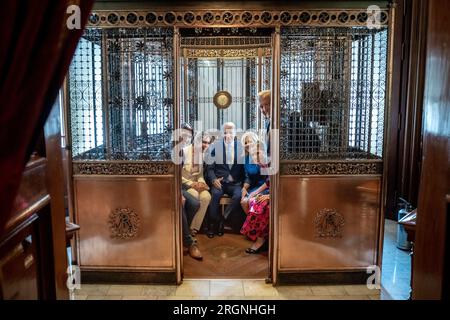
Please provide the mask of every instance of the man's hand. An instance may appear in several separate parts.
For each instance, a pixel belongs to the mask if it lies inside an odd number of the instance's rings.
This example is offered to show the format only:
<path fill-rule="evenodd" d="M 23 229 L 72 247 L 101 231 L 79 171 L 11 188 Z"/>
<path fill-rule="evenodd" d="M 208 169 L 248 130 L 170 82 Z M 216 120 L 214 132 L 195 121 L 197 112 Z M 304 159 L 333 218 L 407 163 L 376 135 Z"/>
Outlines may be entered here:
<path fill-rule="evenodd" d="M 248 193 L 247 189 L 246 188 L 242 188 L 241 195 L 241 200 L 243 200 Z"/>
<path fill-rule="evenodd" d="M 198 182 L 191 182 L 193 183 L 189 186 L 192 188 L 196 190 L 198 190 L 199 186 Z"/>
<path fill-rule="evenodd" d="M 221 180 L 222 182 L 223 178 L 224 177 L 216 179 L 213 181 L 213 185 L 215 188 L 220 190 L 222 187 Z"/>
<path fill-rule="evenodd" d="M 206 191 L 204 190 L 209 190 L 209 186 L 206 183 L 202 182 L 198 182 L 198 188 L 199 192 Z"/>
<path fill-rule="evenodd" d="M 209 190 L 209 188 L 207 184 L 202 182 L 195 182 L 190 186 L 193 188 L 198 192 L 200 193 L 201 192 L 207 190 Z"/>
<path fill-rule="evenodd" d="M 185 197 L 182 195 L 182 206 L 184 206 L 186 201 Z"/>

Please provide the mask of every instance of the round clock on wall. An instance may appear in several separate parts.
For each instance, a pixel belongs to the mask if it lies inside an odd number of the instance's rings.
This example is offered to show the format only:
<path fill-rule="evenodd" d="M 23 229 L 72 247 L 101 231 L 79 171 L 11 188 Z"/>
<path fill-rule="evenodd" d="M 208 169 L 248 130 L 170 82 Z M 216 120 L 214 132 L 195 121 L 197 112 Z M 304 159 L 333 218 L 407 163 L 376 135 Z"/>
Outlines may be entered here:
<path fill-rule="evenodd" d="M 230 93 L 226 91 L 218 91 L 214 96 L 213 101 L 216 107 L 220 109 L 225 109 L 229 107 L 232 101 L 232 98 Z"/>

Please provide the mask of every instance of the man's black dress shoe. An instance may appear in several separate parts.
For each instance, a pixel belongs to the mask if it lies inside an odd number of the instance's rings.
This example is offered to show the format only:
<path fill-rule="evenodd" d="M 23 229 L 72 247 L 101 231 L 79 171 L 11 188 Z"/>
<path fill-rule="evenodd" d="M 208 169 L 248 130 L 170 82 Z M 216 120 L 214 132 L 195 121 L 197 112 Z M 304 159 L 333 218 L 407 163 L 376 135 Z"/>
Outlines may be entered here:
<path fill-rule="evenodd" d="M 224 234 L 224 222 L 223 220 L 219 222 L 217 234 L 219 236 L 223 236 Z"/>
<path fill-rule="evenodd" d="M 206 232 L 208 238 L 213 238 L 214 236 L 214 230 L 215 228 L 213 224 L 210 224 L 208 228 L 207 234 Z"/>

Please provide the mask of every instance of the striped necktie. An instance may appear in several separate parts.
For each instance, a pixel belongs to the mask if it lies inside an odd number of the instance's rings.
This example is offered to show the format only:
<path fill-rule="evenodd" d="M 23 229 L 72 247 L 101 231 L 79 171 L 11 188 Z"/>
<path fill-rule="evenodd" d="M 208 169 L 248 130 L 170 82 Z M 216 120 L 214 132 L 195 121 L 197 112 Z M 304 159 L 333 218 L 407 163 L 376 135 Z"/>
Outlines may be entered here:
<path fill-rule="evenodd" d="M 228 143 L 227 146 L 227 156 L 226 154 L 227 163 L 227 165 L 228 163 L 230 170 L 233 164 L 232 149 L 233 145 L 232 143 Z"/>

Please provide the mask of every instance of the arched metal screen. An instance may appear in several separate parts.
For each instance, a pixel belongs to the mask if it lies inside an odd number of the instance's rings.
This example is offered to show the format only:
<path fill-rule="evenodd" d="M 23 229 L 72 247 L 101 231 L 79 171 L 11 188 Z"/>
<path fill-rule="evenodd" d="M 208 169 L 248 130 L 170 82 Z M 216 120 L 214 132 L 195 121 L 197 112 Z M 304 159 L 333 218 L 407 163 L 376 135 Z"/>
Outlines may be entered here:
<path fill-rule="evenodd" d="M 280 160 L 333 159 L 380 159 L 383 153 L 384 117 L 386 101 L 387 53 L 388 47 L 387 28 L 370 30 L 366 28 L 355 27 L 345 28 L 286 28 L 282 29 L 281 48 L 281 135 Z"/>
<path fill-rule="evenodd" d="M 87 29 L 76 50 L 68 75 L 70 124 L 72 139 L 72 150 L 74 159 L 122 160 L 170 160 L 170 144 L 173 125 L 173 30 L 166 28 L 113 28 L 111 29 Z"/>

